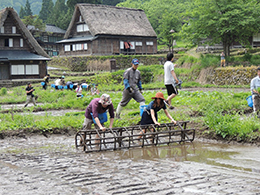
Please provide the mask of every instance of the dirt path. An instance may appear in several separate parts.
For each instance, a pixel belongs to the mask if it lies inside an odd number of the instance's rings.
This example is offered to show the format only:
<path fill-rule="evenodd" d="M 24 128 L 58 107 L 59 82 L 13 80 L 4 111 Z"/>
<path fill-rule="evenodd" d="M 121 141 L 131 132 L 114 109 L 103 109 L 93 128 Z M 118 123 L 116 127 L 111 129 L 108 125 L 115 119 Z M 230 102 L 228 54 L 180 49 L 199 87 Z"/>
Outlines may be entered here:
<path fill-rule="evenodd" d="M 186 54 L 192 56 L 196 58 L 199 58 L 200 57 L 200 53 L 198 53 L 196 52 L 196 48 L 193 48 L 191 49 L 187 51 L 186 50 Z"/>

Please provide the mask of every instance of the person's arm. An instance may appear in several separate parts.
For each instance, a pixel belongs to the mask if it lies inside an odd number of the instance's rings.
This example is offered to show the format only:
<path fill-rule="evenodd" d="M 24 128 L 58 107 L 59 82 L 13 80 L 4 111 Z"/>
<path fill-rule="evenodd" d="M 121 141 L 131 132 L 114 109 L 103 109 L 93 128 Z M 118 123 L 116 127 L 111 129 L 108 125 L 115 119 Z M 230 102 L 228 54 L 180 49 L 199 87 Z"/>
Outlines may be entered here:
<path fill-rule="evenodd" d="M 131 88 L 130 87 L 128 79 L 124 79 L 123 81 L 125 89 Z"/>
<path fill-rule="evenodd" d="M 158 123 L 155 117 L 155 114 L 154 109 L 150 109 L 152 119 L 154 123 L 155 124 L 160 126 L 160 123 Z"/>
<path fill-rule="evenodd" d="M 105 131 L 106 128 L 101 125 L 103 124 L 101 124 L 99 119 L 98 116 L 98 105 L 99 107 L 98 101 L 97 101 L 93 103 L 92 106 L 92 111 L 93 117 L 96 122 L 97 126 L 102 130 Z"/>
<path fill-rule="evenodd" d="M 109 128 L 112 128 L 113 126 L 114 118 L 110 118 L 110 123 Z"/>
<path fill-rule="evenodd" d="M 250 84 L 250 88 L 253 93 L 255 93 L 259 94 L 259 93 L 256 89 L 254 81 L 254 79 L 252 79 Z"/>
<path fill-rule="evenodd" d="M 33 87 L 32 89 L 28 91 L 26 89 L 26 92 L 27 94 L 33 91 L 34 91 Z"/>
<path fill-rule="evenodd" d="M 179 82 L 179 80 L 178 80 L 176 75 L 173 69 L 171 72 L 171 74 L 175 80 L 176 82 L 177 85 Z"/>
<path fill-rule="evenodd" d="M 110 123 L 109 128 L 112 128 L 113 127 L 114 117 L 115 117 L 114 112 L 114 107 L 112 103 L 110 106 L 109 104 L 109 111 L 110 119 Z"/>
<path fill-rule="evenodd" d="M 172 123 L 176 124 L 177 123 L 171 116 L 167 110 L 168 109 L 164 109 L 164 111 L 166 115 L 171 121 Z"/>
<path fill-rule="evenodd" d="M 103 124 L 101 124 L 99 118 L 97 117 L 95 118 L 94 118 L 96 122 L 96 123 L 101 130 L 104 131 L 107 129 L 101 125 Z"/>
<path fill-rule="evenodd" d="M 137 85 L 140 91 L 144 88 L 142 88 L 141 78 L 141 74 L 138 70 L 139 74 L 139 79 L 137 83 Z"/>
<path fill-rule="evenodd" d="M 144 88 L 142 88 L 141 80 L 139 80 L 137 84 L 138 87 L 140 91 Z"/>

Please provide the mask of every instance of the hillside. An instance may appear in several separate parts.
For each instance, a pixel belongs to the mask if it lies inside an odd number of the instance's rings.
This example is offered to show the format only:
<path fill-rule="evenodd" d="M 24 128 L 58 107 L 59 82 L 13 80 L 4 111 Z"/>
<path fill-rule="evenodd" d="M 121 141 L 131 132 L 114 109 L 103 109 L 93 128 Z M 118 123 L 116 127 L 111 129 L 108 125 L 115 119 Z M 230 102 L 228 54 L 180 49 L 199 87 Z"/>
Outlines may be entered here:
<path fill-rule="evenodd" d="M 3 9 L 7 7 L 13 7 L 17 12 L 18 14 L 22 5 L 24 7 L 26 3 L 26 0 L 11 0 L 13 1 L 7 0 L 1 0 L 0 3 L 0 9 Z M 31 9 L 33 13 L 33 14 L 37 14 L 38 15 L 41 9 L 42 4 L 42 0 L 29 0 L 30 6 L 31 4 Z M 54 4 L 56 1 L 57 0 L 53 0 Z"/>

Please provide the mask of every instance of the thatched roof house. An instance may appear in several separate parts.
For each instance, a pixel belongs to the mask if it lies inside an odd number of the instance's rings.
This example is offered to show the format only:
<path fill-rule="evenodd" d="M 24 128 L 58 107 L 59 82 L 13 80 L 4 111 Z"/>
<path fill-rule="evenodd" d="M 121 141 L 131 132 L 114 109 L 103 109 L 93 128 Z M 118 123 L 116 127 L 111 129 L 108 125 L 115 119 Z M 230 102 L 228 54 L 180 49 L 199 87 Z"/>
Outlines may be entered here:
<path fill-rule="evenodd" d="M 29 31 L 24 24 L 20 19 L 18 15 L 13 8 L 6 8 L 0 11 L 0 80 L 16 79 L 29 78 L 39 78 L 43 77 L 46 73 L 46 61 L 51 59 L 46 53 L 40 46 Z"/>
<path fill-rule="evenodd" d="M 94 54 L 101 55 L 118 54 L 122 53 L 127 54 L 148 54 L 157 53 L 157 36 L 146 16 L 143 10 L 104 5 L 84 4 L 77 4 L 71 21 L 63 40 L 59 42 L 63 47 L 63 55 L 89 55 Z"/>

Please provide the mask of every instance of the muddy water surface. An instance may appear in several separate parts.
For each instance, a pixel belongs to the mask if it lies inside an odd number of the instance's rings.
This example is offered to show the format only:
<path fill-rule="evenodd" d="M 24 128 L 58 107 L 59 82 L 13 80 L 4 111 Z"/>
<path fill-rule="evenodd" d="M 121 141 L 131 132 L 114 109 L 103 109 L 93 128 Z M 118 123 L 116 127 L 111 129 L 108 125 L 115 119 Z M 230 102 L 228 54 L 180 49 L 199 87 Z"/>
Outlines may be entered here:
<path fill-rule="evenodd" d="M 188 144 L 154 147 L 138 148 L 126 150 L 101 152 L 95 153 L 86 153 L 75 149 L 74 142 L 74 136 L 54 135 L 48 138 L 41 136 L 33 136 L 26 139 L 20 138 L 8 138 L 0 141 L 0 194 L 101 194 L 217 194 L 260 194 L 260 162 L 259 147 L 217 144 L 210 144 L 196 141 Z"/>

